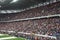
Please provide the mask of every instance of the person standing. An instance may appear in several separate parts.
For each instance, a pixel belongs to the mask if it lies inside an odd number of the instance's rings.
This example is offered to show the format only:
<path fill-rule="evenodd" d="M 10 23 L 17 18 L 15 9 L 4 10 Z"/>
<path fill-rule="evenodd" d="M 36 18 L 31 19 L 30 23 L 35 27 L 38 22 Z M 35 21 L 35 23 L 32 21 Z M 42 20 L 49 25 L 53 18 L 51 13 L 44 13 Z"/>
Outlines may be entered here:
<path fill-rule="evenodd" d="M 35 37 L 35 40 L 38 40 L 38 37 Z"/>

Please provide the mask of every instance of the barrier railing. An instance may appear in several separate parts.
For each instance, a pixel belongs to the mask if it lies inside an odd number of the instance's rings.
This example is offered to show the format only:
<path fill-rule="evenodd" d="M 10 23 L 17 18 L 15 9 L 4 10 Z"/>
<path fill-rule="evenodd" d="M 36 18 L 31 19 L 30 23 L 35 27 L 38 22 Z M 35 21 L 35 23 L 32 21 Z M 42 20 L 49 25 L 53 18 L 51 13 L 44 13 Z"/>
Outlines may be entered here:
<path fill-rule="evenodd" d="M 31 20 L 40 19 L 45 18 L 56 17 L 60 17 L 60 14 L 56 14 L 54 15 L 43 16 L 35 17 L 30 18 L 20 19 L 11 20 L 5 21 L 0 21 L 1 22 L 13 22 L 22 21 Z"/>
<path fill-rule="evenodd" d="M 18 32 L 16 33 L 27 35 L 32 35 L 40 37 L 50 38 L 53 39 L 57 39 L 57 37 L 55 36 L 44 35 L 40 34 L 36 34 L 24 32 Z M 0 31 L 4 32 L 13 33 L 16 31 L 12 31 L 0 30 Z"/>

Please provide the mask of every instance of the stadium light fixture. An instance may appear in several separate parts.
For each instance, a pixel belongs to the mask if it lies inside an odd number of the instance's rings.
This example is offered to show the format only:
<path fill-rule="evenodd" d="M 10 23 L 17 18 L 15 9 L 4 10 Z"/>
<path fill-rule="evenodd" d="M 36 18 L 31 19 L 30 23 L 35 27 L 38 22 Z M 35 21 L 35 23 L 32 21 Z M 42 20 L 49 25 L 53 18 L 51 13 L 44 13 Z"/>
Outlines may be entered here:
<path fill-rule="evenodd" d="M 14 3 L 18 1 L 19 0 L 13 0 L 9 3 Z"/>

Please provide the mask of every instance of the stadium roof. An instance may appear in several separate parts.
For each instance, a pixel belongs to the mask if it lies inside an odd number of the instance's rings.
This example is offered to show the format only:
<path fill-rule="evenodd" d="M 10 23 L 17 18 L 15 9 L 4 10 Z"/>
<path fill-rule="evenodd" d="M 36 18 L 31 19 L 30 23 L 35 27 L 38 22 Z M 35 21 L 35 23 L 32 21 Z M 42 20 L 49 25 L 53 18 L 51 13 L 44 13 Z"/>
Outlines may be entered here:
<path fill-rule="evenodd" d="M 28 10 L 32 8 L 38 7 L 39 5 L 39 7 L 43 5 L 45 5 L 51 3 L 56 2 L 56 0 L 50 1 L 52 0 L 0 0 L 0 14 L 3 13 L 15 13 L 23 11 Z"/>

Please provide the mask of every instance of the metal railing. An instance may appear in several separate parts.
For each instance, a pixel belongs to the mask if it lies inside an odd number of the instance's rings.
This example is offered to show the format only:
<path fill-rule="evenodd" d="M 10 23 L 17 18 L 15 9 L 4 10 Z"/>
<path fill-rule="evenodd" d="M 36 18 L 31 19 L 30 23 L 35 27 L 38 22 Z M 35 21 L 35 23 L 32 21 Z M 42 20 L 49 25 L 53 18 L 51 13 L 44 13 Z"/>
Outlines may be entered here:
<path fill-rule="evenodd" d="M 58 39 L 57 38 L 56 36 L 52 36 L 40 34 L 34 34 L 36 33 L 33 34 L 33 33 L 21 32 L 17 32 L 17 33 L 25 35 L 32 35 L 33 36 L 34 35 L 35 36 L 42 37 L 54 39 Z M 15 33 L 15 31 L 11 31 L 1 30 L 0 31 L 10 33 Z"/>
<path fill-rule="evenodd" d="M 20 19 L 11 20 L 5 21 L 0 21 L 1 22 L 12 22 L 23 21 L 30 20 L 41 19 L 45 18 L 56 17 L 60 17 L 60 14 L 56 14 L 54 15 L 43 16 L 35 17 L 30 18 Z"/>

